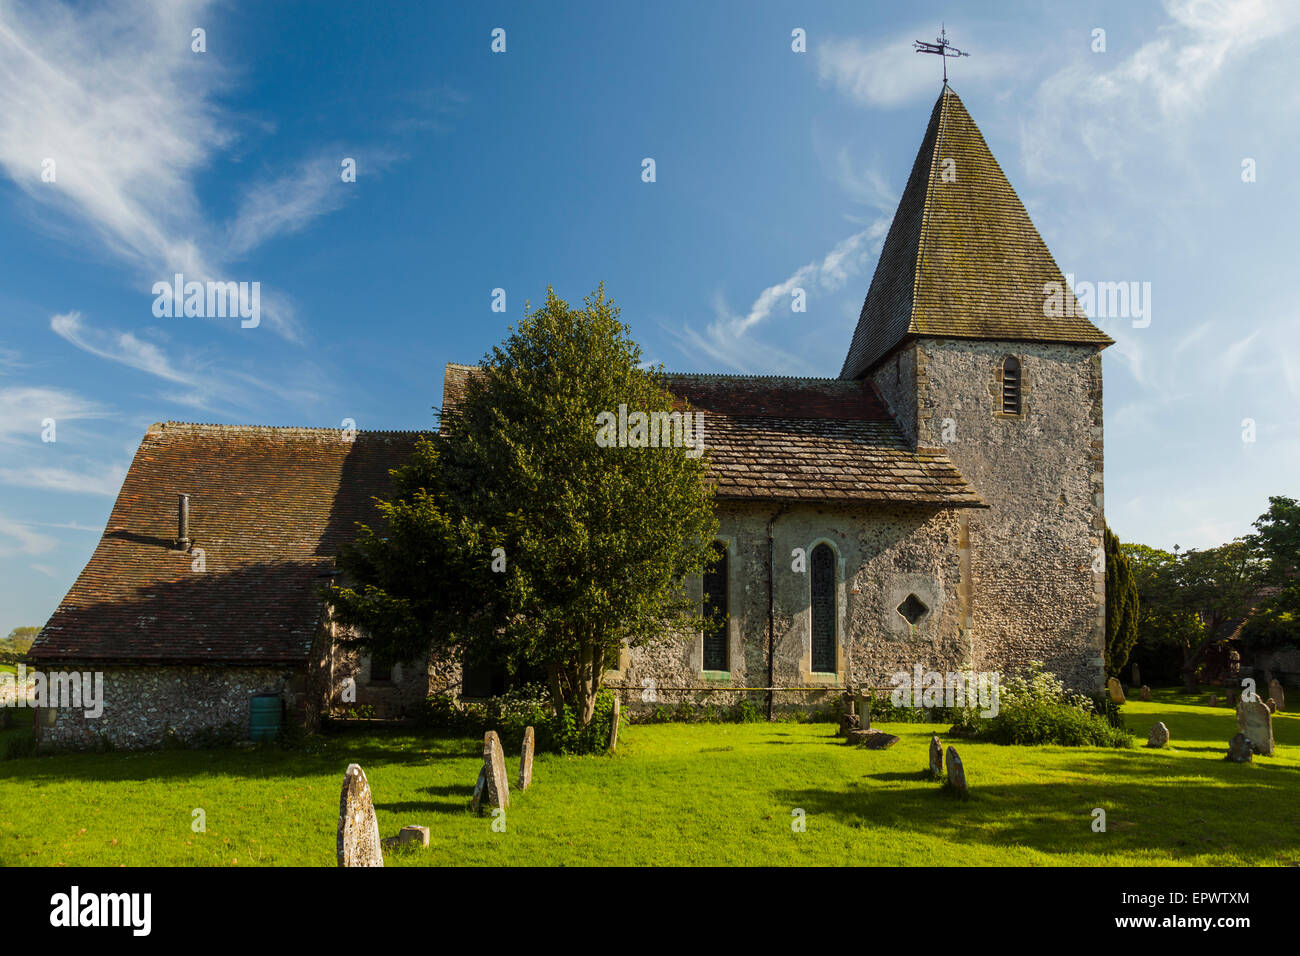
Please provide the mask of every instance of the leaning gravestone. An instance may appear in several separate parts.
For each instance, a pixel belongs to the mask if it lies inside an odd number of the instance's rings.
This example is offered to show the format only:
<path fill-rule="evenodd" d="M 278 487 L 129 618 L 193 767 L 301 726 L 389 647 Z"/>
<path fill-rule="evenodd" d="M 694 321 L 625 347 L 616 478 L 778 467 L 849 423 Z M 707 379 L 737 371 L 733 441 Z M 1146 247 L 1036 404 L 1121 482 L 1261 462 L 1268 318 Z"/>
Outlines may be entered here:
<path fill-rule="evenodd" d="M 929 750 L 929 767 L 931 774 L 937 778 L 943 778 L 943 749 L 937 735 L 932 735 Z"/>
<path fill-rule="evenodd" d="M 620 716 L 620 701 L 619 697 L 615 696 L 613 706 L 610 733 L 608 747 L 609 751 L 614 751 L 617 745 Z"/>
<path fill-rule="evenodd" d="M 1142 685 L 1140 693 L 1140 699 L 1145 702 L 1152 701 L 1150 686 Z"/>
<path fill-rule="evenodd" d="M 1170 735 L 1168 728 L 1163 722 L 1157 722 L 1152 728 L 1149 735 L 1147 746 L 1153 748 L 1163 748 L 1169 743 Z"/>
<path fill-rule="evenodd" d="M 1238 730 L 1249 739 L 1256 754 L 1272 756 L 1274 747 L 1272 716 L 1266 704 L 1257 701 L 1243 702 L 1238 711 Z"/>
<path fill-rule="evenodd" d="M 519 773 L 516 787 L 522 792 L 530 785 L 534 752 L 535 732 L 533 726 L 527 726 L 523 740 Z"/>
<path fill-rule="evenodd" d="M 483 748 L 483 765 L 472 803 L 473 812 L 480 812 L 484 803 L 494 809 L 504 810 L 509 804 L 509 788 L 504 758 L 499 738 L 495 731 L 489 731 L 485 734 Z"/>
<path fill-rule="evenodd" d="M 1232 762 L 1243 763 L 1251 762 L 1253 752 L 1250 742 L 1243 733 L 1237 733 L 1230 742 L 1227 754 L 1225 759 Z"/>
<path fill-rule="evenodd" d="M 337 863 L 338 867 L 380 867 L 384 866 L 376 816 L 368 782 L 362 768 L 356 764 L 350 764 L 347 769 L 342 789 L 336 843 Z"/>
<path fill-rule="evenodd" d="M 960 794 L 964 796 L 968 794 L 968 790 L 962 762 L 955 749 L 950 745 L 946 752 L 947 773 L 949 785 Z"/>
<path fill-rule="evenodd" d="M 1122 687 L 1119 681 L 1116 678 L 1112 677 L 1107 680 L 1107 688 L 1111 701 L 1117 704 L 1122 704 L 1126 702 Z"/>
<path fill-rule="evenodd" d="M 1278 680 L 1274 679 L 1269 682 L 1269 694 L 1275 703 L 1277 711 L 1285 711 L 1285 694 L 1282 686 Z"/>

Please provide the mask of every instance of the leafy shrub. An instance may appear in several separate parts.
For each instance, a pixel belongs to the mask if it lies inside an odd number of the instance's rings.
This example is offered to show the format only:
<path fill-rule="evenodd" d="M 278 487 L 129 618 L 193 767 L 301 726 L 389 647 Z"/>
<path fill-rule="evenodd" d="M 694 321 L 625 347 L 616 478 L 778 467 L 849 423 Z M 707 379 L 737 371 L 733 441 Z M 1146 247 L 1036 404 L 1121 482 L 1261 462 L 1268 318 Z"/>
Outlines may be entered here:
<path fill-rule="evenodd" d="M 462 735 L 477 735 L 496 729 L 504 747 L 515 748 L 521 745 L 527 726 L 534 726 L 536 748 L 540 751 L 574 754 L 598 752 L 606 748 L 611 728 L 614 696 L 611 691 L 603 691 L 598 694 L 592 721 L 585 731 L 581 730 L 576 713 L 566 712 L 557 715 L 545 689 L 539 685 L 528 685 L 484 701 L 459 702 L 447 694 L 434 695 L 426 699 L 416 713 L 417 723 L 424 728 Z"/>
<path fill-rule="evenodd" d="M 1118 705 L 1100 712 L 1093 700 L 1084 695 L 1068 691 L 1060 680 L 1043 668 L 1042 662 L 1030 661 L 1025 674 L 1004 676 L 1000 684 L 997 715 L 983 719 L 970 711 L 956 727 L 970 737 L 1000 744 L 1028 745 L 1097 746 L 1127 748 L 1133 745 L 1132 735 L 1111 720 L 1118 720 Z"/>

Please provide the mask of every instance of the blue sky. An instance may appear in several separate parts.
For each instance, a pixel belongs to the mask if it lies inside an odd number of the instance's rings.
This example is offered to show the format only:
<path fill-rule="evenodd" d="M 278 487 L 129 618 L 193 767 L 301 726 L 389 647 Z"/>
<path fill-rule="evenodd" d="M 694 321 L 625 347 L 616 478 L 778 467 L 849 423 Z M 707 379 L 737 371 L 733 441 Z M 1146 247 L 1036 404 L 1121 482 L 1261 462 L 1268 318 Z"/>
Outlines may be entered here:
<path fill-rule="evenodd" d="M 913 54 L 911 40 L 934 38 L 941 20 L 969 58 L 950 61 L 950 78 L 1064 270 L 1080 280 L 1151 282 L 1151 324 L 1098 320 L 1119 342 L 1105 353 L 1107 518 L 1122 538 L 1164 547 L 1211 546 L 1245 533 L 1272 494 L 1300 495 L 1300 327 L 1291 282 L 1300 245 L 1300 182 L 1294 174 L 1300 101 L 1290 75 L 1300 11 L 1286 2 L 1001 4 L 722 3 L 372 4 L 245 3 L 33 4 L 0 0 L 0 629 L 45 622 L 93 550 L 141 434 L 156 420 L 413 429 L 431 426 L 446 361 L 475 362 L 549 283 L 575 303 L 603 279 L 649 359 L 683 371 L 837 375 L 887 227 L 941 84 L 938 58 Z M 180 271 L 190 278 L 260 282 L 261 325 L 245 329 L 235 320 L 154 316 L 152 285 Z M 808 290 L 807 313 L 790 313 L 791 287 Z M 491 311 L 493 288 L 505 288 L 507 313 Z M 641 181 L 643 158 L 655 159 L 657 182 Z M 791 51 L 793 29 L 806 30 L 807 52 Z M 356 182 L 342 182 L 343 158 L 356 160 Z M 490 50 L 496 27 L 506 30 L 505 53 Z M 42 442 L 43 419 L 56 420 L 56 441 Z M 192 51 L 194 28 L 205 30 L 206 52 Z M 1244 159 L 1255 160 L 1256 182 L 1242 182 Z"/>

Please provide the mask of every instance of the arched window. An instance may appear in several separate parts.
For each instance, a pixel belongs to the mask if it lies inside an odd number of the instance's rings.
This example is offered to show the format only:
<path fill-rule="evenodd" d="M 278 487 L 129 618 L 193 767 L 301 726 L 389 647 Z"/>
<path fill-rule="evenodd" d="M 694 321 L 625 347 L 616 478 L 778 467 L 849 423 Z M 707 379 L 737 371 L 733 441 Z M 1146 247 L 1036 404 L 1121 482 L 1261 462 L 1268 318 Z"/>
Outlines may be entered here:
<path fill-rule="evenodd" d="M 823 542 L 813 549 L 811 557 L 811 626 L 812 672 L 836 673 L 836 591 L 835 556 L 831 547 Z"/>
<path fill-rule="evenodd" d="M 728 577 L 728 558 L 725 546 L 720 542 L 714 542 L 716 560 L 712 567 L 705 570 L 703 578 L 703 616 L 705 620 L 703 644 L 703 670 L 729 672 L 727 631 L 729 610 L 727 585 Z"/>
<path fill-rule="evenodd" d="M 1003 414 L 1019 415 L 1021 411 L 1021 395 L 1022 375 L 1020 362 L 1013 356 L 1008 356 L 1004 359 L 1002 373 L 1002 410 Z"/>

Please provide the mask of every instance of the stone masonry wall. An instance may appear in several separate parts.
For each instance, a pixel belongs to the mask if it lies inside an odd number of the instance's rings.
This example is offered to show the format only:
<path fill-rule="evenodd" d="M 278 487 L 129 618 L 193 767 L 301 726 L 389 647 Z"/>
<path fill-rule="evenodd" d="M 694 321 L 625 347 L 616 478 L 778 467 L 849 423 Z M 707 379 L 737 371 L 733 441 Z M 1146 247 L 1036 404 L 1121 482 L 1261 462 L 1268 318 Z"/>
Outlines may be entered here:
<path fill-rule="evenodd" d="M 608 684 L 621 686 L 624 703 L 639 711 L 674 705 L 679 701 L 726 706 L 745 696 L 765 707 L 767 692 L 730 689 L 768 687 L 768 568 L 774 564 L 773 591 L 774 650 L 773 686 L 792 689 L 775 693 L 775 707 L 782 710 L 827 706 L 847 684 L 889 687 L 891 674 L 920 663 L 928 670 L 953 670 L 972 661 L 972 649 L 966 627 L 962 546 L 965 518 L 959 510 L 871 506 L 740 504 L 727 502 L 720 507 L 720 536 L 729 553 L 730 672 L 721 674 L 702 671 L 702 636 L 625 652 L 620 670 L 608 675 Z M 837 670 L 831 674 L 811 671 L 811 602 L 809 564 L 814 546 L 826 542 L 836 554 Z M 912 593 L 930 610 L 914 627 L 896 609 Z M 703 586 L 697 578 L 689 584 L 692 600 L 700 601 Z M 806 570 L 796 571 L 794 549 L 803 549 Z M 770 521 L 775 560 L 770 562 L 768 539 Z"/>
<path fill-rule="evenodd" d="M 976 669 L 1019 669 L 1028 659 L 1040 660 L 1076 689 L 1092 692 L 1103 687 L 1105 591 L 1104 566 L 1094 571 L 1094 559 L 1104 540 L 1101 355 L 1095 346 L 923 339 L 904 349 L 911 357 L 894 360 L 915 368 L 916 401 L 900 418 L 916 421 L 915 441 L 922 447 L 943 447 L 989 508 L 969 511 L 973 598 L 973 632 Z M 1002 362 L 1009 354 L 1018 357 L 1022 370 L 1022 415 L 1000 414 Z M 883 391 L 894 379 L 890 361 L 876 374 Z M 905 395 L 890 399 L 907 406 Z"/>
<path fill-rule="evenodd" d="M 100 669 L 93 665 L 73 666 L 60 664 L 58 670 L 100 671 L 103 675 L 103 713 L 97 718 L 88 718 L 81 709 L 55 709 L 53 726 L 46 723 L 47 713 L 37 714 L 38 740 L 41 749 L 88 749 L 100 746 L 103 739 L 117 749 L 138 749 L 159 746 L 170 729 L 184 742 L 230 724 L 242 740 L 249 735 L 251 697 L 262 694 L 289 695 L 288 687 L 302 679 L 301 669 L 286 667 L 167 666 L 108 667 Z"/>

